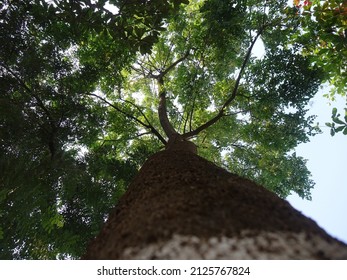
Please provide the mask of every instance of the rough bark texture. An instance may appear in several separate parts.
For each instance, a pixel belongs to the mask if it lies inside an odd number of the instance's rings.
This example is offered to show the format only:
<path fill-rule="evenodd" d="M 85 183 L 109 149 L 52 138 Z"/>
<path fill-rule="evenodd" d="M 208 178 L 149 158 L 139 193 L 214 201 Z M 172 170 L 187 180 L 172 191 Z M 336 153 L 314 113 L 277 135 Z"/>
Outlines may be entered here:
<path fill-rule="evenodd" d="M 149 158 L 131 184 L 100 233 L 90 244 L 83 258 L 90 259 L 199 259 L 347 259 L 347 246 L 331 237 L 313 221 L 294 209 L 290 204 L 265 188 L 218 167 L 212 163 L 188 151 L 176 149 L 169 149 L 158 153 Z"/>

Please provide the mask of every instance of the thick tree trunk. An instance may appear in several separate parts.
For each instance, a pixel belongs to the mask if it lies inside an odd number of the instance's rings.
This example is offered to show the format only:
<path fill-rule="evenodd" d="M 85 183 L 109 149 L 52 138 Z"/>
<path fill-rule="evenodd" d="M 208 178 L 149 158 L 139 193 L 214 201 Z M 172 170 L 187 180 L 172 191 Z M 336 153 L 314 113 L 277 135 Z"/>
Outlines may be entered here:
<path fill-rule="evenodd" d="M 263 187 L 222 169 L 184 148 L 181 150 L 176 147 L 158 153 L 149 158 L 131 184 L 100 233 L 91 243 L 82 259 L 229 259 L 347 259 L 347 246 L 331 237 L 313 221 L 291 207 L 289 203 L 281 199 Z"/>

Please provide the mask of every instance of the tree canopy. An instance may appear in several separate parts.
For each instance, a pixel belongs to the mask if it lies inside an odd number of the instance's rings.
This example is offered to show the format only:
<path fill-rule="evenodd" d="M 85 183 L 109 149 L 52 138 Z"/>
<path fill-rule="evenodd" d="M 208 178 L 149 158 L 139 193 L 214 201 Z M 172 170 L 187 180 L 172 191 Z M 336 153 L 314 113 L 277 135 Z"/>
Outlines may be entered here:
<path fill-rule="evenodd" d="M 325 74 L 324 82 L 328 83 L 331 87 L 330 93 L 325 95 L 333 101 L 337 94 L 345 97 L 347 89 L 347 67 L 346 63 L 347 49 L 347 1 L 343 0 L 337 1 L 304 1 L 294 0 L 294 4 L 296 9 L 296 17 L 301 28 L 297 32 L 293 34 L 292 39 L 295 44 L 299 45 L 304 56 L 308 58 L 315 65 L 324 70 Z M 337 113 L 337 108 L 332 108 L 332 122 L 326 124 L 331 130 L 331 135 L 342 131 L 344 135 L 347 135 L 347 108 L 345 108 L 343 115 Z"/>
<path fill-rule="evenodd" d="M 283 198 L 296 191 L 302 198 L 311 199 L 310 191 L 314 185 L 304 159 L 296 155 L 294 148 L 320 131 L 314 123 L 314 116 L 306 116 L 306 106 L 323 82 L 331 79 L 340 94 L 346 77 L 332 69 L 335 64 L 324 56 L 336 55 L 342 70 L 345 63 L 333 49 L 345 50 L 338 39 L 346 23 L 340 11 L 332 28 L 334 37 L 321 35 L 328 25 L 324 17 L 317 24 L 295 0 L 294 6 L 288 6 L 287 1 L 229 0 L 165 0 L 150 1 L 132 0 L 110 1 L 68 0 L 56 1 L 40 0 L 12 1 L 2 0 L 0 7 L 0 66 L 0 258 L 78 258 L 84 251 L 88 240 L 96 234 L 134 175 L 149 155 L 163 148 L 175 136 L 194 142 L 202 156 L 231 171 L 260 183 Z M 265 44 L 265 54 L 261 57 L 253 56 L 254 46 L 259 39 Z M 313 40 L 311 32 L 317 32 L 324 42 Z M 319 15 L 320 3 L 316 3 L 315 15 Z"/>

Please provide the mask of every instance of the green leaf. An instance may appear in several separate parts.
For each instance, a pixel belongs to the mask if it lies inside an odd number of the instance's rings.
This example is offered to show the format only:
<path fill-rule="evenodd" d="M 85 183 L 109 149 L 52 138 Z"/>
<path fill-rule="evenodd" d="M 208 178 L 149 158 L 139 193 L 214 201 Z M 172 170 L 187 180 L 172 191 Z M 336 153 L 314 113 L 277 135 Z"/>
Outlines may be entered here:
<path fill-rule="evenodd" d="M 336 117 L 332 119 L 334 120 L 333 121 L 338 124 L 346 124 L 344 122 Z"/>
<path fill-rule="evenodd" d="M 141 39 L 143 35 L 144 35 L 146 30 L 144 28 L 140 28 L 136 26 L 135 26 L 134 30 L 137 37 L 139 37 Z"/>
<path fill-rule="evenodd" d="M 341 131 L 345 128 L 347 127 L 345 126 L 338 126 L 340 127 L 336 127 L 335 130 L 336 133 Z"/>
<path fill-rule="evenodd" d="M 149 54 L 150 54 L 151 50 L 151 45 L 147 44 L 142 44 L 139 46 L 139 50 L 142 55 Z"/>
<path fill-rule="evenodd" d="M 347 135 L 347 127 L 345 127 L 344 131 L 343 129 L 343 134 L 346 135 Z"/>
<path fill-rule="evenodd" d="M 332 111 L 332 118 L 334 118 L 336 116 L 337 112 L 337 108 L 333 108 Z"/>

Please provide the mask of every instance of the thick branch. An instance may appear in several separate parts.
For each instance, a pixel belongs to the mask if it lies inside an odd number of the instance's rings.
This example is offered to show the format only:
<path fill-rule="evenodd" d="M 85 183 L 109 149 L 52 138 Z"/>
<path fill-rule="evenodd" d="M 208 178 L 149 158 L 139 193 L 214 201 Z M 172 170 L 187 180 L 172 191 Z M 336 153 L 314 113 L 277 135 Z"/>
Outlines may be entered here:
<path fill-rule="evenodd" d="M 205 123 L 194 130 L 183 134 L 182 136 L 184 139 L 188 139 L 193 137 L 197 135 L 202 131 L 213 125 L 215 123 L 222 117 L 224 116 L 224 113 L 221 109 L 218 114 L 214 117 Z"/>
<path fill-rule="evenodd" d="M 238 89 L 242 75 L 250 58 L 252 51 L 253 48 L 257 40 L 261 34 L 262 32 L 262 30 L 260 30 L 254 38 L 249 48 L 245 57 L 241 68 L 236 81 L 233 91 L 231 95 L 226 101 L 222 107 L 222 108 L 220 109 L 224 111 L 226 107 L 228 107 L 230 104 L 235 98 L 237 94 Z"/>
<path fill-rule="evenodd" d="M 165 133 L 168 137 L 169 139 L 175 137 L 173 136 L 178 135 L 178 133 L 174 128 L 170 122 L 168 118 L 166 102 L 166 94 L 163 83 L 163 82 L 162 78 L 158 83 L 159 89 L 159 99 L 158 114 L 160 123 Z"/>
<path fill-rule="evenodd" d="M 167 111 L 166 96 L 166 92 L 164 86 L 164 82 L 163 77 L 176 66 L 181 62 L 186 59 L 189 55 L 189 50 L 188 50 L 183 57 L 180 58 L 174 62 L 164 70 L 158 75 L 152 75 L 151 77 L 157 80 L 158 84 L 159 92 L 159 99 L 158 114 L 160 123 L 165 133 L 168 137 L 170 139 L 174 138 L 175 137 L 180 134 L 174 129 L 174 128 L 170 122 L 168 116 Z"/>
<path fill-rule="evenodd" d="M 168 143 L 167 142 L 159 132 L 149 123 L 147 124 L 135 117 L 131 114 L 123 110 L 117 106 L 113 104 L 104 98 L 92 93 L 84 93 L 87 95 L 93 96 L 101 100 L 108 105 L 114 109 L 122 114 L 138 123 L 148 129 L 155 135 L 156 135 L 159 140 L 164 144 Z"/>
<path fill-rule="evenodd" d="M 205 123 L 194 130 L 183 134 L 183 138 L 190 138 L 195 136 L 199 133 L 205 129 L 206 129 L 214 124 L 225 115 L 225 110 L 235 98 L 237 95 L 238 90 L 241 78 L 252 53 L 252 50 L 257 40 L 261 34 L 263 30 L 262 28 L 253 39 L 251 44 L 247 51 L 246 55 L 235 83 L 235 85 L 231 94 L 227 100 L 224 103 L 220 109 L 217 115 Z"/>

